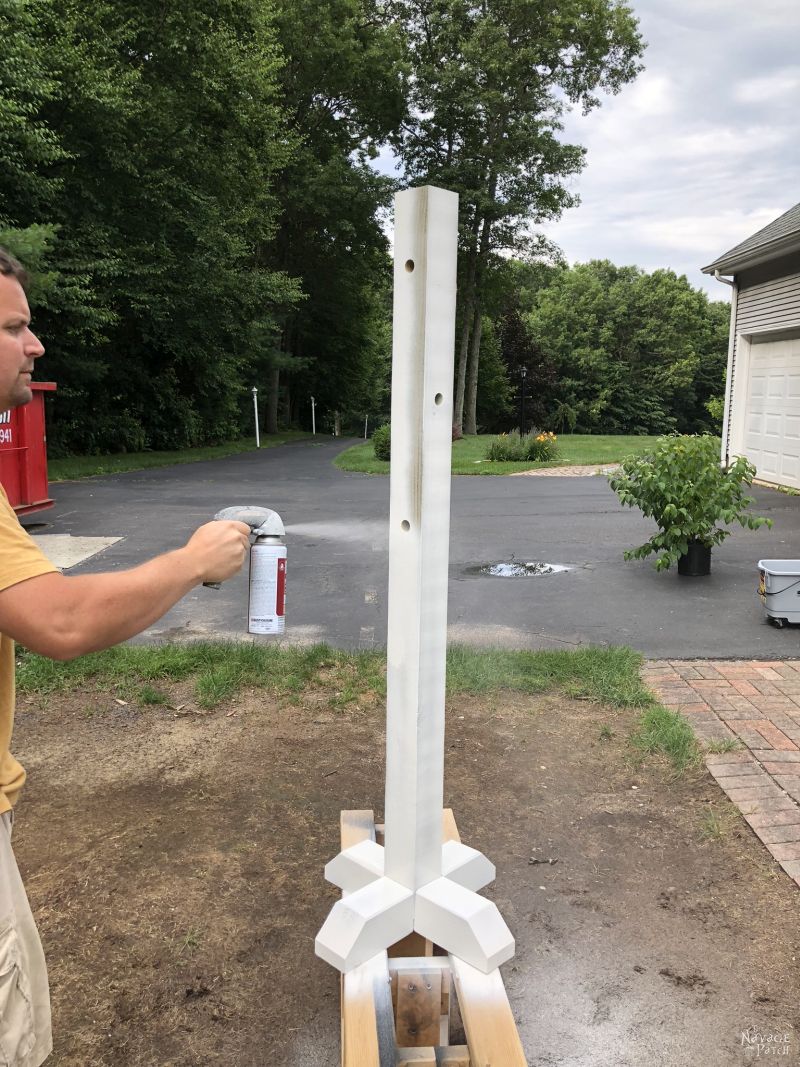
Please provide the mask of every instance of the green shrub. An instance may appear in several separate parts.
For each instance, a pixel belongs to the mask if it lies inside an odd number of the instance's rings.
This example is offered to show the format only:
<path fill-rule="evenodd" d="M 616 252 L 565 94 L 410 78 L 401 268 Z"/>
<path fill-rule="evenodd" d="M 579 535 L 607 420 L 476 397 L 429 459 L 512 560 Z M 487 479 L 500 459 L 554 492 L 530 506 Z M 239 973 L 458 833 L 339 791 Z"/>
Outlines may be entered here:
<path fill-rule="evenodd" d="M 738 457 L 727 469 L 720 466 L 719 439 L 710 435 L 660 437 L 651 453 L 629 457 L 623 461 L 620 471 L 609 476 L 609 484 L 624 505 L 639 508 L 645 516 L 654 518 L 660 530 L 644 544 L 623 554 L 626 559 L 643 558 L 651 553 L 657 553 L 656 568 L 662 571 L 688 552 L 689 542 L 697 542 L 708 547 L 721 543 L 732 532 L 722 527 L 737 522 L 742 526 L 753 530 L 765 525 L 772 527 L 772 519 L 752 516 L 747 510 L 755 499 L 744 496 L 744 486 L 750 486 L 757 470 L 745 457 Z"/>
<path fill-rule="evenodd" d="M 502 434 L 491 442 L 486 453 L 486 459 L 490 461 L 544 462 L 551 462 L 558 457 L 557 438 L 553 433 L 534 430 L 522 437 L 516 430 L 508 434 Z"/>
<path fill-rule="evenodd" d="M 708 398 L 705 404 L 706 409 L 712 418 L 717 427 L 721 428 L 723 423 L 724 413 L 724 405 L 725 399 L 723 395 Z"/>
<path fill-rule="evenodd" d="M 390 424 L 385 424 L 374 431 L 372 438 L 375 457 L 380 460 L 390 461 L 391 443 L 391 429 Z"/>

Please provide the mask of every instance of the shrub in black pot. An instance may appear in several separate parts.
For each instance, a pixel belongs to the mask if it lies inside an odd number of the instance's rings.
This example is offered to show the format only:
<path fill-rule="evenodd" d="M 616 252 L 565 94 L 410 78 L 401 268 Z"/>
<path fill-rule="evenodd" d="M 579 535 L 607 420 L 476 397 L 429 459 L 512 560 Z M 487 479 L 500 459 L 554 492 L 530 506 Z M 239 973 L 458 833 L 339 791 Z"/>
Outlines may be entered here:
<path fill-rule="evenodd" d="M 748 509 L 755 500 L 745 495 L 744 489 L 752 484 L 757 469 L 746 459 L 740 456 L 727 467 L 721 467 L 718 439 L 710 435 L 660 437 L 652 453 L 625 459 L 619 471 L 609 475 L 610 485 L 624 505 L 640 508 L 644 515 L 654 519 L 659 529 L 645 544 L 625 552 L 625 559 L 639 559 L 655 552 L 657 570 L 664 570 L 677 561 L 679 574 L 693 576 L 710 573 L 710 549 L 731 535 L 725 527 L 735 523 L 750 529 L 773 525 L 771 519 L 753 516 Z"/>

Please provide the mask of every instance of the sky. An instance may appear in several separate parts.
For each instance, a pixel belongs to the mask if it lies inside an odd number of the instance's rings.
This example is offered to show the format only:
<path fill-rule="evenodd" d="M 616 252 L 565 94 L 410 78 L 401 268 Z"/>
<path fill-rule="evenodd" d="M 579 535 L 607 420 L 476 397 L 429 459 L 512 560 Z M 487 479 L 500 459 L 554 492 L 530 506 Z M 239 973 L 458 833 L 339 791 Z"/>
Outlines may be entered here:
<path fill-rule="evenodd" d="M 619 264 L 634 263 L 648 270 L 668 266 L 717 299 L 727 299 L 727 289 L 699 270 L 800 201 L 800 0 L 632 0 L 647 47 L 644 57 L 645 70 L 616 97 L 604 97 L 602 107 L 585 117 L 574 113 L 565 122 L 565 137 L 588 148 L 587 167 L 569 186 L 580 195 L 581 204 L 544 230 L 560 246 L 570 262 L 606 257 Z"/>
<path fill-rule="evenodd" d="M 542 230 L 560 246 L 570 264 L 600 257 L 650 270 L 667 267 L 687 276 L 692 285 L 705 289 L 713 299 L 729 299 L 729 289 L 699 270 L 800 201 L 800 0 L 629 0 L 648 46 L 644 56 L 645 70 L 617 96 L 603 96 L 602 106 L 585 117 L 575 111 L 566 118 L 563 138 L 588 149 L 586 168 L 568 184 L 582 202 Z M 388 157 L 378 165 L 392 171 Z"/>

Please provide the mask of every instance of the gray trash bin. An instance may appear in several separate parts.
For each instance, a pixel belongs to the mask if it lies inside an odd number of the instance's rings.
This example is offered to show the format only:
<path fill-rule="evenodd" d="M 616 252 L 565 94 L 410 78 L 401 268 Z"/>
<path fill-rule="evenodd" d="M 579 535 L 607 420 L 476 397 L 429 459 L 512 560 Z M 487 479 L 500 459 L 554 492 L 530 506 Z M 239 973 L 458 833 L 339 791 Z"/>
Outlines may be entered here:
<path fill-rule="evenodd" d="M 759 575 L 759 595 L 765 608 L 767 616 L 776 625 L 781 626 L 785 623 L 800 623 L 800 560 L 767 559 L 758 561 Z"/>

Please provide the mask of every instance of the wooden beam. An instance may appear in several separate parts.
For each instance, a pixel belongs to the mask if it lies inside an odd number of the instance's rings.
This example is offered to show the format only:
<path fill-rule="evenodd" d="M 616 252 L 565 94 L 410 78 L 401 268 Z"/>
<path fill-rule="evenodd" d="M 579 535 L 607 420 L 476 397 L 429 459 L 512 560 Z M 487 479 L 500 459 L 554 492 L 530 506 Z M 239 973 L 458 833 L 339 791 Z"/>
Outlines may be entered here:
<path fill-rule="evenodd" d="M 426 971 L 446 972 L 450 970 L 449 956 L 415 956 L 399 959 L 389 957 L 388 966 L 391 975 L 402 969 L 412 969 Z"/>
<path fill-rule="evenodd" d="M 449 957 L 459 1008 L 466 1033 L 471 1062 L 482 1067 L 527 1067 L 527 1063 L 500 971 L 496 970 L 487 975 L 452 956 Z M 443 840 L 461 841 L 452 809 L 445 809 L 443 815 Z"/>
<path fill-rule="evenodd" d="M 360 810 L 343 810 L 340 814 L 340 833 L 341 849 L 343 850 L 365 840 L 375 840 L 375 828 L 374 813 L 372 809 L 362 809 Z"/>
<path fill-rule="evenodd" d="M 342 976 L 342 1067 L 394 1067 L 396 1045 L 390 988 L 387 976 L 385 951 Z"/>
<path fill-rule="evenodd" d="M 388 954 L 390 958 L 399 958 L 423 956 L 428 957 L 433 955 L 433 944 L 416 932 L 413 932 L 389 947 Z"/>
<path fill-rule="evenodd" d="M 423 978 L 430 975 L 434 975 L 434 984 L 439 990 L 440 998 L 438 1004 L 433 1004 L 432 1008 L 438 1020 L 438 1033 L 432 1043 L 439 1046 L 448 1046 L 450 1032 L 451 976 L 449 958 L 445 956 L 432 957 L 426 956 L 395 958 L 390 956 L 388 962 L 395 1019 L 396 1037 L 399 1044 L 406 1042 L 409 1047 L 415 1046 L 415 1041 L 404 1036 L 407 1031 L 407 1020 L 398 1011 L 398 989 L 409 974 L 415 974 Z M 419 1038 L 416 1043 L 421 1043 Z"/>
<path fill-rule="evenodd" d="M 452 808 L 444 808 L 442 816 L 443 843 L 449 841 L 461 842 L 460 836 Z"/>
<path fill-rule="evenodd" d="M 415 932 L 435 944 L 488 973 L 514 955 L 514 939 L 495 904 L 477 893 L 494 878 L 494 866 L 476 850 L 442 840 L 452 411 L 458 246 L 458 195 L 430 185 L 405 189 L 395 195 L 394 284 L 391 417 L 394 455 L 390 482 L 386 734 L 385 837 L 383 849 L 369 839 L 352 846 L 326 865 L 326 877 L 344 891 L 315 938 L 315 953 L 345 974 Z M 400 948 L 422 952 L 418 941 Z"/>
<path fill-rule="evenodd" d="M 396 1042 L 386 953 L 383 952 L 341 977 L 341 1067 L 394 1067 Z M 341 845 L 343 850 L 364 840 L 374 840 L 374 818 L 372 810 L 342 811 L 340 823 Z"/>
<path fill-rule="evenodd" d="M 400 1047 L 419 1047 L 439 1044 L 442 992 L 442 973 L 438 969 L 401 966 L 397 968 L 396 1040 Z"/>
<path fill-rule="evenodd" d="M 458 1045 L 436 1049 L 436 1061 L 437 1067 L 477 1067 L 471 1059 L 468 1047 L 463 1045 Z"/>
<path fill-rule="evenodd" d="M 472 1061 L 482 1067 L 527 1067 L 527 1062 L 499 969 L 486 974 L 451 955 L 451 964 L 456 992 Z"/>
<path fill-rule="evenodd" d="M 436 1052 L 434 1047 L 402 1047 L 397 1049 L 397 1067 L 437 1067 Z"/>
<path fill-rule="evenodd" d="M 467 1046 L 459 1045 L 460 1046 L 417 1048 L 398 1048 L 397 1053 L 397 1067 L 472 1067 L 472 1063 Z"/>

